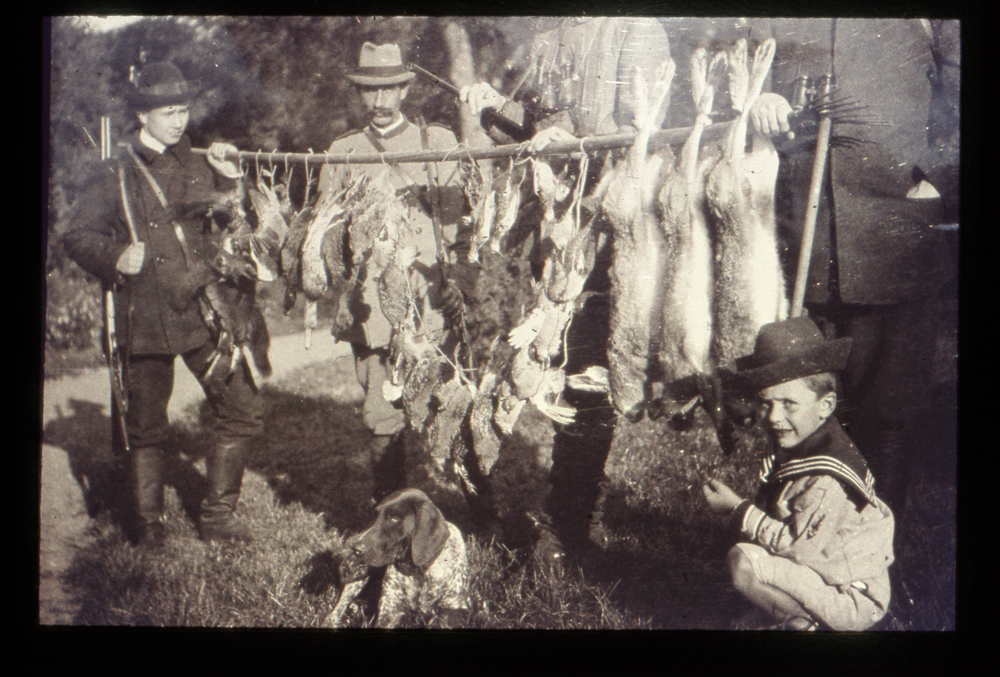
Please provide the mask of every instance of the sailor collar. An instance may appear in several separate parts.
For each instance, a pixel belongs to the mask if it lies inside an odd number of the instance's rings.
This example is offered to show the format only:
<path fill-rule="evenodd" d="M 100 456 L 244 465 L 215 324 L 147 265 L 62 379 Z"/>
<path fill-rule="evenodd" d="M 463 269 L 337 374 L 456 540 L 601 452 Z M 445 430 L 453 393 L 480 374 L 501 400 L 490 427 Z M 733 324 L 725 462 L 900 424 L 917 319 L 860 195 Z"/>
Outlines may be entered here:
<path fill-rule="evenodd" d="M 780 483 L 801 475 L 818 474 L 830 475 L 843 482 L 867 502 L 875 505 L 874 479 L 863 457 L 843 430 L 835 416 L 830 416 L 814 433 L 793 448 L 773 450 L 764 458 L 760 476 L 767 483 Z"/>

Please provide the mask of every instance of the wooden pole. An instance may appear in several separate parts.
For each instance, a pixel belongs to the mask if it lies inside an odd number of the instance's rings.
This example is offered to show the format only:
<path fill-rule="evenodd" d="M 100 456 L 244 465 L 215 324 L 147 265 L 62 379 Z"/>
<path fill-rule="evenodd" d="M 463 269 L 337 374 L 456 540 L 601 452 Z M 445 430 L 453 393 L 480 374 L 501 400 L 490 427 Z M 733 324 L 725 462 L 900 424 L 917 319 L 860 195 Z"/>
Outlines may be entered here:
<path fill-rule="evenodd" d="M 817 143 L 805 216 L 794 290 L 790 311 L 790 318 L 799 317 L 802 313 L 807 279 L 812 250 L 819 204 L 823 182 L 833 120 L 827 116 L 821 116 L 819 125 Z"/>
<path fill-rule="evenodd" d="M 631 131 L 613 134 L 588 137 L 579 140 L 551 143 L 538 153 L 528 153 L 528 142 L 472 149 L 461 147 L 445 151 L 440 150 L 415 152 L 399 151 L 380 153 L 297 153 L 274 151 L 239 151 L 226 153 L 225 160 L 253 162 L 263 164 L 283 163 L 330 164 L 393 164 L 407 162 L 438 162 L 471 159 L 475 160 L 518 156 L 531 157 L 564 154 L 630 147 L 635 142 L 636 132 Z M 650 135 L 650 147 L 654 148 L 683 143 L 690 134 L 691 127 L 659 130 Z M 720 138 L 730 127 L 730 123 L 717 123 L 707 127 L 703 133 L 703 139 L 710 140 Z M 207 149 L 193 148 L 192 153 L 205 155 Z"/>

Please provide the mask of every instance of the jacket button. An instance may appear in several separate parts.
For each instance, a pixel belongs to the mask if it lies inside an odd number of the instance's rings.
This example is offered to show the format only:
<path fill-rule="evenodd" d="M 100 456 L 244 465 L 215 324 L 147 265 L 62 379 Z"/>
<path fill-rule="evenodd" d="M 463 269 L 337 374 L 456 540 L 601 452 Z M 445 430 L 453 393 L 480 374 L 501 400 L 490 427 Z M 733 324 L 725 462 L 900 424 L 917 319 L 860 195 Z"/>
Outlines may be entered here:
<path fill-rule="evenodd" d="M 163 257 L 157 257 L 156 260 L 159 263 L 163 263 L 165 262 L 165 258 Z"/>
<path fill-rule="evenodd" d="M 419 235 L 422 234 L 422 228 L 420 227 L 416 227 L 415 230 L 415 234 Z"/>
<path fill-rule="evenodd" d="M 155 222 L 151 222 L 150 225 L 150 227 L 154 229 L 157 228 L 157 224 Z"/>

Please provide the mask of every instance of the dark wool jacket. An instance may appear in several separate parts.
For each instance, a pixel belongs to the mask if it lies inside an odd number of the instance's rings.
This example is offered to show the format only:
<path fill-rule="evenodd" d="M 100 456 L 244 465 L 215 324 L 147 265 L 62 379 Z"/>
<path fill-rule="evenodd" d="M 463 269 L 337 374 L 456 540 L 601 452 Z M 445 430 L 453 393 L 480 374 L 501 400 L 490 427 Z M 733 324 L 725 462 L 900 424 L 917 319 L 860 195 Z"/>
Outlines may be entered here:
<path fill-rule="evenodd" d="M 131 354 L 181 354 L 202 345 L 211 338 L 200 311 L 195 292 L 216 277 L 207 264 L 216 253 L 207 212 L 222 191 L 232 190 L 237 183 L 214 172 L 205 158 L 192 155 L 190 139 L 186 136 L 161 154 L 141 144 L 137 132 L 126 140 L 155 179 L 167 200 L 166 210 L 124 145 L 119 147 L 118 157 L 102 165 L 81 200 L 73 228 L 63 240 L 69 254 L 84 270 L 99 277 L 105 286 L 114 285 L 116 328 L 120 343 Z M 124 277 L 115 269 L 118 259 L 131 242 L 119 179 L 122 170 L 131 212 L 139 241 L 146 243 L 144 264 L 138 276 Z M 183 243 L 177 233 L 177 226 L 183 235 Z"/>
<path fill-rule="evenodd" d="M 834 124 L 834 133 L 864 140 L 855 147 L 831 147 L 828 168 L 830 184 L 821 197 L 805 299 L 807 303 L 893 304 L 931 297 L 954 274 L 943 230 L 931 227 L 954 223 L 957 216 L 957 124 L 942 117 L 941 110 L 957 117 L 957 100 L 950 106 L 935 93 L 931 76 L 946 68 L 936 66 L 933 38 L 919 20 L 788 19 L 770 22 L 771 32 L 777 43 L 770 90 L 791 100 L 797 74 L 817 77 L 832 70 L 841 94 L 868 107 L 854 114 L 882 122 L 878 125 Z M 783 257 L 794 280 L 813 160 L 811 151 L 783 157 L 778 183 L 779 230 L 787 250 Z M 916 185 L 915 174 L 926 176 L 943 197 L 932 199 L 907 199 L 907 192 Z"/>

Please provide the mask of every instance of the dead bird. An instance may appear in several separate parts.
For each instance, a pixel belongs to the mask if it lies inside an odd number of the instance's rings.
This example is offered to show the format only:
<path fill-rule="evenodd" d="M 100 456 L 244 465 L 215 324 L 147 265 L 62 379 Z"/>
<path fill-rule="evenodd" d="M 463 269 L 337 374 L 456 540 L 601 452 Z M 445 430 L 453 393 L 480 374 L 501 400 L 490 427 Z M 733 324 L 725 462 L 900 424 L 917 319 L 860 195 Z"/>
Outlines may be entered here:
<path fill-rule="evenodd" d="M 581 201 L 587 177 L 587 157 L 583 156 L 574 184 L 568 185 L 554 175 L 550 167 L 542 161 L 534 161 L 536 187 L 547 213 L 542 224 L 542 237 L 550 242 L 552 247 L 545 261 L 541 278 L 534 285 L 534 302 L 521 323 L 509 332 L 508 343 L 516 350 L 506 373 L 512 387 L 512 394 L 522 400 L 529 400 L 545 415 L 559 423 L 566 423 L 572 420 L 575 410 L 558 404 L 566 381 L 563 369 L 550 366 L 552 361 L 567 350 L 564 337 L 575 312 L 585 283 L 594 265 L 595 255 L 592 247 L 590 226 L 580 229 Z M 573 194 L 557 219 L 555 212 L 558 201 Z M 515 407 L 507 406 L 507 412 L 515 411 Z"/>
<path fill-rule="evenodd" d="M 289 231 L 279 252 L 279 264 L 286 283 L 286 289 L 283 304 L 283 312 L 287 315 L 295 305 L 298 293 L 301 288 L 301 274 L 300 257 L 302 244 L 308 231 L 308 227 L 312 220 L 312 212 L 315 205 L 309 204 L 299 211 L 293 214 L 289 223 Z"/>
<path fill-rule="evenodd" d="M 506 179 L 503 183 L 503 188 L 497 195 L 497 219 L 490 238 L 490 248 L 496 253 L 502 253 L 507 237 L 517 220 L 519 208 L 521 204 L 521 186 L 527 174 L 524 168 L 527 163 L 518 164 L 511 158 L 510 167 L 506 173 Z M 503 181 L 503 175 L 499 178 Z"/>
<path fill-rule="evenodd" d="M 329 278 L 323 255 L 323 241 L 327 231 L 346 220 L 346 211 L 342 202 L 345 193 L 338 195 L 327 192 L 313 210 L 299 251 L 298 264 L 301 288 L 306 297 L 304 316 L 305 346 L 307 350 L 311 345 L 311 333 L 318 325 L 317 309 L 319 300 L 324 296 L 328 288 Z"/>
<path fill-rule="evenodd" d="M 273 184 L 263 180 L 262 174 L 258 174 L 256 188 L 252 187 L 247 190 L 256 215 L 258 223 L 250 242 L 250 254 L 264 277 L 258 278 L 264 281 L 274 281 L 277 277 L 280 252 L 289 231 L 281 198 Z"/>
<path fill-rule="evenodd" d="M 252 387 L 259 389 L 263 384 L 263 377 L 270 376 L 272 369 L 268 354 L 270 339 L 264 315 L 256 299 L 256 282 L 239 283 L 223 280 L 210 283 L 201 289 L 198 297 L 200 310 L 217 346 L 210 357 L 205 379 L 210 390 L 218 383 L 225 380 L 242 364 L 247 368 Z"/>
<path fill-rule="evenodd" d="M 356 258 L 363 264 L 367 251 L 356 257 L 350 247 L 349 231 L 366 196 L 367 181 L 361 178 L 338 193 L 327 192 L 308 211 L 308 216 L 296 222 L 296 228 L 287 236 L 288 242 L 300 242 L 297 256 L 288 255 L 290 269 L 298 272 L 297 280 L 306 297 L 305 315 L 306 347 L 310 347 L 312 330 L 317 327 L 317 304 L 321 298 L 333 296 L 335 307 L 334 335 L 353 323 L 347 308 L 346 298 L 357 279 L 359 264 L 354 264 Z M 289 307 L 286 296 L 286 313 Z"/>

